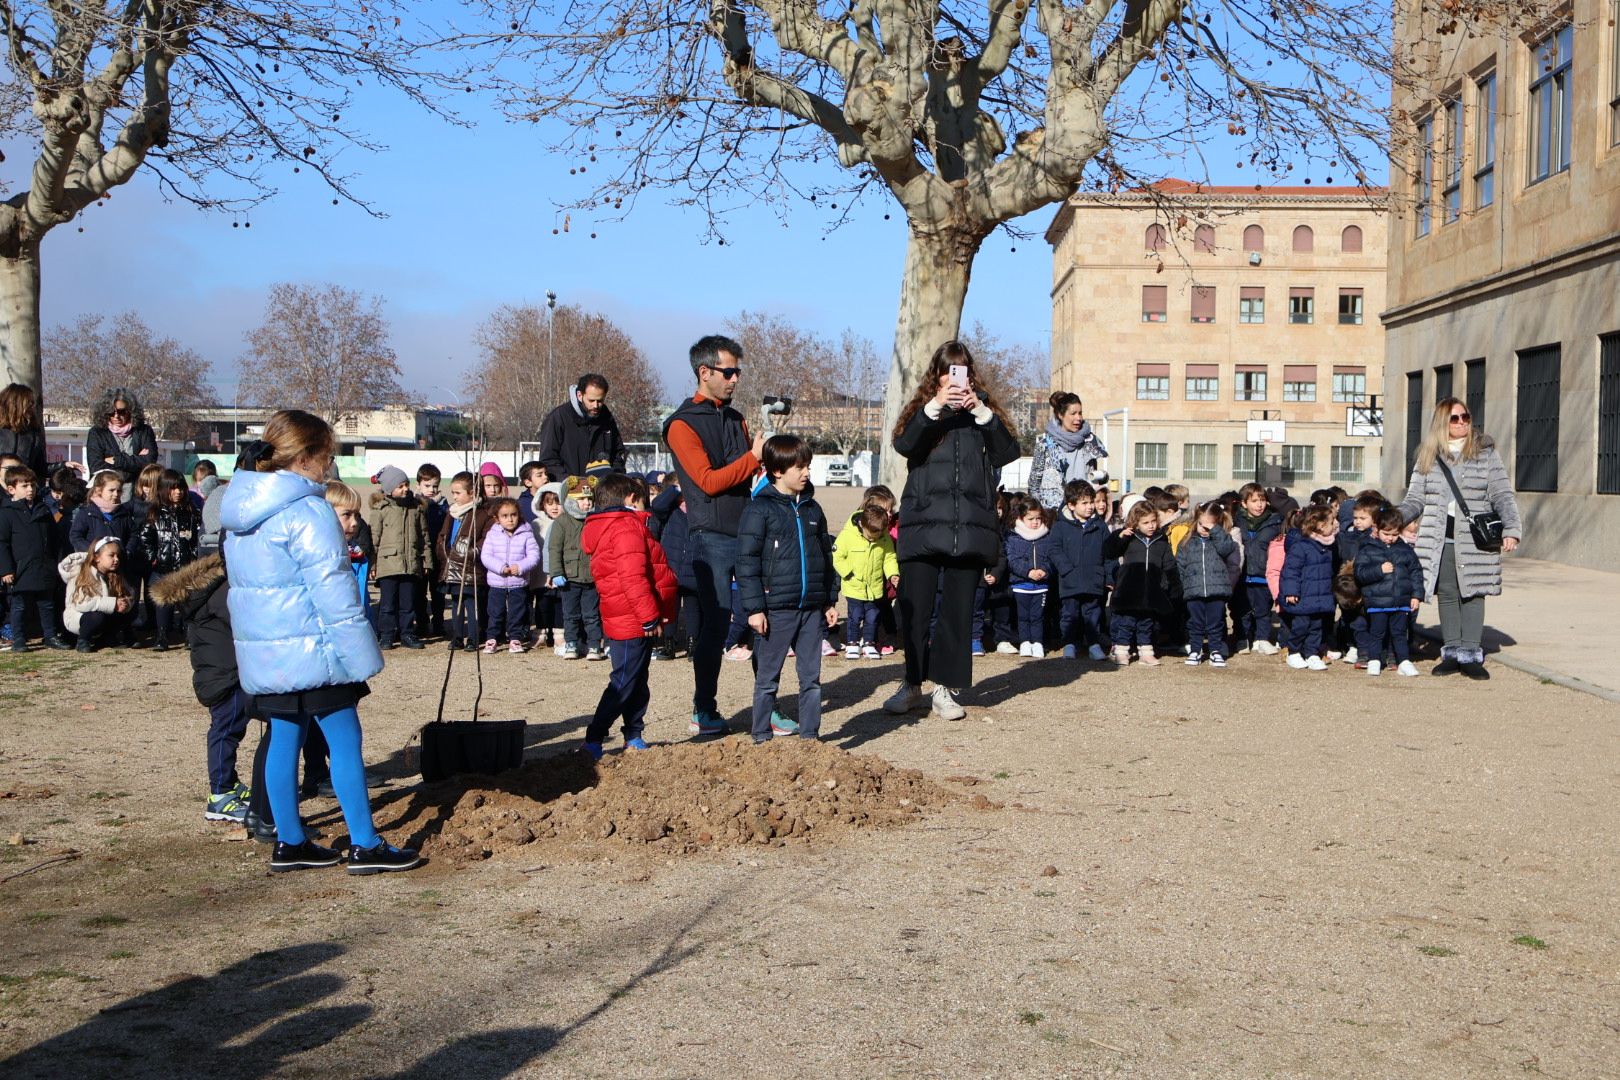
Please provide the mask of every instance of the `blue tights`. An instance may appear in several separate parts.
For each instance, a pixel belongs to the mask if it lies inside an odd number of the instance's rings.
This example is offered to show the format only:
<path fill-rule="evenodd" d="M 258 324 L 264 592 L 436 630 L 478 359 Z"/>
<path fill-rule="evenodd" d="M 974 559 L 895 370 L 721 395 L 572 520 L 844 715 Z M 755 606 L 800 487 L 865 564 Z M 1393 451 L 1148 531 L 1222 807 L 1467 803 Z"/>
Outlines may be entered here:
<path fill-rule="evenodd" d="M 380 839 L 372 823 L 361 749 L 361 731 L 357 711 L 351 706 L 325 713 L 271 718 L 271 737 L 265 768 L 265 783 L 280 842 L 297 845 L 305 841 L 298 808 L 297 763 L 309 722 L 316 723 L 329 744 L 331 781 L 349 831 L 351 844 L 364 848 L 374 847 Z"/>

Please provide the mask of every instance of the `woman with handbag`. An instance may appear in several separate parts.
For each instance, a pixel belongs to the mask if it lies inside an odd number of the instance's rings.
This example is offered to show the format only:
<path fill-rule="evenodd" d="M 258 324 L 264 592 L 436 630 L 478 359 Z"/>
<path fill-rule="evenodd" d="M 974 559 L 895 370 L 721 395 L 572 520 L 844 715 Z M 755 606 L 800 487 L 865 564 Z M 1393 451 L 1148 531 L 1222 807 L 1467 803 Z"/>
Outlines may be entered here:
<path fill-rule="evenodd" d="M 1473 679 L 1488 679 L 1482 644 L 1485 596 L 1501 594 L 1501 553 L 1515 551 L 1521 538 L 1521 518 L 1506 470 L 1491 438 L 1475 427 L 1465 402 L 1449 396 L 1436 404 L 1429 430 L 1418 451 L 1401 514 L 1408 523 L 1421 517 L 1416 550 L 1424 571 L 1425 596 L 1437 598 L 1444 641 L 1441 660 L 1432 671 L 1435 676 L 1461 672 Z"/>

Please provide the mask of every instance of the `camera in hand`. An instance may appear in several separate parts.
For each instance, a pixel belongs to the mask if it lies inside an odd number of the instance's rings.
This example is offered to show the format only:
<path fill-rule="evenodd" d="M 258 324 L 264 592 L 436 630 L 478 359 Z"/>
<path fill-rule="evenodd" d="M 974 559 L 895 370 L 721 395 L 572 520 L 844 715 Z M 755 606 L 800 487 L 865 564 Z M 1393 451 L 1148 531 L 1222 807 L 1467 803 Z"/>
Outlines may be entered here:
<path fill-rule="evenodd" d="M 776 416 L 785 417 L 792 414 L 793 403 L 792 399 L 787 397 L 763 396 L 762 414 L 766 417 Z"/>

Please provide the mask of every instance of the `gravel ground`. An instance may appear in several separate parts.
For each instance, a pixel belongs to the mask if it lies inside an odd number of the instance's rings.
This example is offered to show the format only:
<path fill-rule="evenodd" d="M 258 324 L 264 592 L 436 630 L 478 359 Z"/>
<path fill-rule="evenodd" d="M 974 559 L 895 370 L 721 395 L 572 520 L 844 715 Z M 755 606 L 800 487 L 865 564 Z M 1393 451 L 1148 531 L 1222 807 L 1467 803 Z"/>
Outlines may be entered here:
<path fill-rule="evenodd" d="M 968 721 L 891 720 L 878 709 L 899 663 L 829 661 L 826 731 L 838 746 L 881 757 L 967 795 L 894 827 L 846 830 L 828 841 L 682 851 L 585 841 L 360 880 L 325 870 L 269 876 L 266 849 L 203 821 L 205 712 L 191 698 L 185 653 L 0 658 L 0 839 L 0 878 L 78 852 L 0 886 L 0 1075 L 31 1076 L 645 1076 L 1486 1077 L 1614 1077 L 1620 1053 L 1617 928 L 1617 707 L 1498 667 L 1492 683 L 1288 671 L 1277 658 L 1238 657 L 1224 673 L 1169 664 L 1155 670 L 993 657 L 977 663 Z M 379 824 L 398 843 L 427 818 L 401 749 L 436 701 L 443 654 L 394 652 L 362 710 Z M 573 750 L 608 667 L 535 654 L 487 659 L 484 711 L 530 720 L 531 758 Z M 656 664 L 649 739 L 684 742 L 690 668 Z M 726 663 L 721 693 L 741 731 L 749 666 Z M 344 833 L 329 799 L 305 804 L 330 841 Z M 472 671 L 459 665 L 453 700 L 470 698 Z"/>

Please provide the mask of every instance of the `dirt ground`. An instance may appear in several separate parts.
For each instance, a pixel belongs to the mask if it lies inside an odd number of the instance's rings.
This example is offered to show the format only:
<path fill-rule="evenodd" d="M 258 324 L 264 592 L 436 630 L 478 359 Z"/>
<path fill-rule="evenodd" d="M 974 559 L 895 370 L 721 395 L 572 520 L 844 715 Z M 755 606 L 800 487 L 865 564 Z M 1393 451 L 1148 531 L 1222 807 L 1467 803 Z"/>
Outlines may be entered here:
<path fill-rule="evenodd" d="M 1278 658 L 1238 657 L 1226 672 L 1167 664 L 1157 670 L 993 657 L 977 662 L 966 722 L 887 718 L 878 706 L 900 663 L 828 661 L 826 747 L 687 744 L 691 669 L 683 662 L 655 664 L 649 756 L 593 770 L 572 753 L 608 667 L 538 654 L 485 658 L 485 713 L 529 720 L 529 781 L 485 798 L 416 783 L 403 747 L 436 701 L 444 655 L 395 651 L 362 709 L 378 824 L 394 842 L 425 842 L 433 861 L 414 873 L 355 879 L 330 870 L 269 876 L 266 848 L 204 821 L 206 713 L 192 699 L 185 653 L 0 657 L 0 994 L 0 1075 L 35 1076 L 632 1076 L 1615 1077 L 1620 1056 L 1620 861 L 1616 854 L 1620 707 L 1498 667 L 1491 683 L 1289 671 Z M 695 828 L 665 795 L 727 790 L 752 820 L 788 825 L 759 834 Z M 599 833 L 636 786 L 663 826 Z M 748 664 L 726 663 L 721 696 L 739 733 L 749 689 Z M 521 811 L 533 840 L 492 845 L 494 811 Z M 842 768 L 851 802 L 812 820 L 826 781 Z M 305 805 L 329 842 L 345 834 L 330 799 Z M 469 708 L 473 671 L 459 662 L 451 699 Z M 531 826 L 544 808 L 571 823 L 554 834 Z"/>

